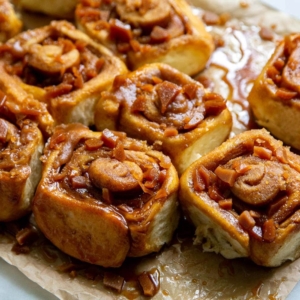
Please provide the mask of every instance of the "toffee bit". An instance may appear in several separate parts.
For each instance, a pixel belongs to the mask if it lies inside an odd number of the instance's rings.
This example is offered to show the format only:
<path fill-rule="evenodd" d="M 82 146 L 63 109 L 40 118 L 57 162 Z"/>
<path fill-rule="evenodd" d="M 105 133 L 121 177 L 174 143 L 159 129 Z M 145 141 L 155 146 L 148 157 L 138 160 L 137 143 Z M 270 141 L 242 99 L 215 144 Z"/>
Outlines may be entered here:
<path fill-rule="evenodd" d="M 232 199 L 222 199 L 224 200 L 220 200 L 218 203 L 220 208 L 224 209 L 225 210 L 231 210 L 232 208 L 233 202 L 232 204 Z"/>
<path fill-rule="evenodd" d="M 219 200 L 224 200 L 224 198 L 221 194 L 216 185 L 211 185 L 213 186 L 209 186 L 208 190 L 208 194 L 211 199 L 217 202 L 221 201 Z"/>
<path fill-rule="evenodd" d="M 71 182 L 72 188 L 76 189 L 87 188 L 88 186 L 87 182 L 87 178 L 83 176 L 75 176 L 71 178 Z"/>
<path fill-rule="evenodd" d="M 125 280 L 122 276 L 115 274 L 111 272 L 105 272 L 104 276 L 103 281 L 104 286 L 111 288 L 119 293 L 122 291 Z"/>
<path fill-rule="evenodd" d="M 157 85 L 156 90 L 158 96 L 160 101 L 161 107 L 161 113 L 164 114 L 167 110 L 168 105 L 173 101 L 174 101 L 176 97 L 179 93 L 181 89 L 178 85 L 167 81 L 165 81 Z"/>
<path fill-rule="evenodd" d="M 118 159 L 117 160 L 122 162 L 125 161 L 126 157 L 126 154 L 124 148 L 124 144 L 121 142 L 119 140 L 116 146 L 113 150 L 112 153 L 114 158 Z"/>
<path fill-rule="evenodd" d="M 220 24 L 220 17 L 215 13 L 208 11 L 207 11 L 203 14 L 202 19 L 206 25 L 216 25 Z"/>
<path fill-rule="evenodd" d="M 274 33 L 272 29 L 266 27 L 262 27 L 259 32 L 260 37 L 264 40 L 271 41 L 274 39 Z"/>
<path fill-rule="evenodd" d="M 235 182 L 237 177 L 238 177 L 238 173 L 234 170 L 230 169 L 227 169 L 221 166 L 218 166 L 215 171 L 215 173 L 219 179 L 226 183 L 231 187 L 233 186 Z"/>
<path fill-rule="evenodd" d="M 156 76 L 153 76 L 152 79 L 153 83 L 156 84 L 162 83 L 164 81 L 162 79 Z"/>
<path fill-rule="evenodd" d="M 190 100 L 195 99 L 197 96 L 199 99 L 199 95 L 198 95 L 199 93 L 201 97 L 202 95 L 202 91 L 200 89 L 199 84 L 193 83 L 188 83 L 183 86 L 183 92 L 187 95 Z M 199 92 L 200 90 L 200 94 Z"/>
<path fill-rule="evenodd" d="M 116 40 L 119 42 L 129 42 L 132 38 L 133 37 L 132 32 L 130 26 L 117 19 L 113 19 L 110 23 L 110 38 L 111 36 L 112 40 Z"/>
<path fill-rule="evenodd" d="M 16 235 L 16 239 L 19 245 L 23 246 L 24 245 L 28 245 L 32 243 L 38 239 L 39 235 L 38 236 L 38 231 L 33 227 L 28 227 L 30 228 L 25 228 L 19 231 Z"/>
<path fill-rule="evenodd" d="M 30 253 L 31 250 L 29 246 L 23 245 L 21 245 L 16 242 L 12 247 L 11 251 L 18 255 L 21 254 L 26 254 Z"/>
<path fill-rule="evenodd" d="M 264 147 L 256 146 L 254 146 L 253 153 L 253 155 L 263 159 L 270 160 L 272 156 L 272 152 L 271 150 Z"/>
<path fill-rule="evenodd" d="M 104 143 L 104 145 L 110 148 L 112 148 L 116 147 L 117 143 L 119 139 L 119 137 L 117 136 L 111 131 L 107 129 L 104 129 L 102 133 L 101 139 Z"/>
<path fill-rule="evenodd" d="M 93 138 L 89 139 L 85 141 L 85 146 L 88 151 L 93 151 L 97 150 L 101 148 L 103 144 L 103 141 L 99 139 Z"/>
<path fill-rule="evenodd" d="M 254 227 L 256 223 L 253 217 L 251 216 L 250 212 L 245 210 L 245 211 L 242 212 L 238 219 L 240 225 L 246 230 L 250 230 Z"/>
<path fill-rule="evenodd" d="M 155 26 L 151 32 L 150 36 L 152 44 L 153 43 L 162 43 L 167 42 L 170 38 L 170 36 L 167 30 L 159 26 Z"/>
<path fill-rule="evenodd" d="M 169 126 L 171 127 L 166 127 L 166 129 L 164 131 L 164 137 L 170 137 L 177 136 L 178 134 L 178 130 L 174 127 Z"/>
<path fill-rule="evenodd" d="M 142 274 L 138 276 L 138 280 L 143 290 L 143 293 L 145 296 L 152 297 L 158 292 L 159 288 L 159 283 L 160 279 L 159 272 L 156 268 L 154 271 L 147 272 L 143 272 Z"/>
<path fill-rule="evenodd" d="M 256 226 L 256 224 L 252 229 L 248 231 L 250 236 L 257 240 L 261 241 L 263 240 L 262 237 L 262 228 L 260 226 Z"/>
<path fill-rule="evenodd" d="M 139 95 L 135 101 L 133 103 L 131 107 L 131 111 L 132 113 L 139 112 L 144 112 L 146 109 L 146 99 L 144 95 Z"/>
<path fill-rule="evenodd" d="M 240 1 L 240 7 L 243 8 L 248 8 L 249 6 L 249 5 L 248 1 Z"/>
<path fill-rule="evenodd" d="M 276 228 L 275 223 L 273 219 L 268 219 L 270 220 L 265 221 L 262 228 L 263 236 L 263 240 L 270 243 L 274 241 L 276 237 Z"/>

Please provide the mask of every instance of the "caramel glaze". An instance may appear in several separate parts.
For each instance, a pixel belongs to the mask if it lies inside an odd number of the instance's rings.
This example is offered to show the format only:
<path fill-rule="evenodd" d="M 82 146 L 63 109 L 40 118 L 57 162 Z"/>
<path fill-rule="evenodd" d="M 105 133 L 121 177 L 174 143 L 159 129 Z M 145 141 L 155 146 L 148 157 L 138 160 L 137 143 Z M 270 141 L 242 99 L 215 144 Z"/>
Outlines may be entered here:
<path fill-rule="evenodd" d="M 204 72 L 195 77 L 207 87 L 222 95 L 226 99 L 228 100 L 227 105 L 233 116 L 233 128 L 232 133 L 236 134 L 243 131 L 257 127 L 254 120 L 247 98 L 250 90 L 255 80 L 260 73 L 262 68 L 275 48 L 278 37 L 274 36 L 273 40 L 267 40 L 260 36 L 260 28 L 256 27 L 247 27 L 240 24 L 232 24 L 229 23 L 225 26 L 210 26 L 209 31 L 214 37 L 217 46 L 210 59 Z M 220 80 L 225 83 L 225 87 L 217 81 Z M 211 78 L 208 82 L 206 78 Z M 220 73 L 220 78 L 217 74 Z"/>

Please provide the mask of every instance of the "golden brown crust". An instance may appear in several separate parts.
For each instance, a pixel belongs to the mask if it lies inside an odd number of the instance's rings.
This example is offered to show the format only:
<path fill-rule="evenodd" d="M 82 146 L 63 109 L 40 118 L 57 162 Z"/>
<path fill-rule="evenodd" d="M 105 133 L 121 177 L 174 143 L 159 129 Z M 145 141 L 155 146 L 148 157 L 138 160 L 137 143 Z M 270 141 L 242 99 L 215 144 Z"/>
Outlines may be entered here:
<path fill-rule="evenodd" d="M 188 76 L 165 64 L 156 63 L 144 66 L 126 75 L 117 77 L 110 92 L 103 93 L 95 109 L 95 126 L 100 130 L 107 128 L 124 131 L 130 136 L 140 139 L 146 139 L 150 144 L 154 144 L 171 157 L 173 163 L 180 174 L 196 159 L 218 146 L 226 139 L 230 132 L 232 124 L 231 115 L 226 106 L 225 100 L 219 95 L 207 92 L 200 83 L 195 81 Z"/>
<path fill-rule="evenodd" d="M 6 41 L 17 34 L 21 31 L 23 25 L 21 20 L 17 16 L 13 6 L 8 0 L 1 0 L 0 3 L 0 42 L 4 42 Z"/>
<path fill-rule="evenodd" d="M 300 117 L 299 90 L 297 82 L 298 75 L 297 74 L 300 61 L 298 55 L 300 47 L 300 34 L 293 34 L 286 37 L 279 43 L 271 57 L 256 80 L 250 93 L 248 99 L 258 124 L 266 128 L 275 136 L 288 145 L 300 149 Z"/>
<path fill-rule="evenodd" d="M 195 16 L 186 2 L 181 0 L 170 0 L 158 1 L 158 0 L 135 2 L 118 0 L 120 1 L 105 1 L 101 4 L 98 2 L 81 1 L 77 6 L 75 15 L 79 28 L 117 53 L 125 58 L 129 67 L 134 70 L 148 63 L 159 62 L 168 64 L 189 75 L 194 75 L 201 71 L 205 66 L 214 48 L 214 44 L 211 36 L 206 30 L 205 26 L 200 19 Z"/>
<path fill-rule="evenodd" d="M 37 29 L 24 32 L 12 39 L 2 46 L 0 65 L 4 75 L 0 75 L 0 86 L 8 93 L 14 94 L 16 98 L 19 90 L 24 89 L 21 93 L 22 98 L 33 98 L 42 102 L 41 106 L 46 105 L 49 111 L 57 124 L 63 123 L 80 122 L 86 125 L 93 125 L 94 107 L 102 91 L 110 87 L 115 76 L 127 72 L 127 67 L 106 48 L 94 42 L 85 34 L 75 29 L 73 25 L 65 21 L 53 21 L 50 25 Z"/>
<path fill-rule="evenodd" d="M 282 147 L 282 142 L 274 139 L 266 130 L 262 129 L 245 132 L 225 142 L 220 146 L 191 165 L 180 179 L 180 201 L 185 212 L 197 227 L 196 234 L 200 244 L 206 239 L 204 250 L 219 252 L 227 258 L 242 257 L 249 257 L 257 264 L 267 266 L 277 266 L 288 260 L 295 260 L 300 254 L 292 240 L 298 244 L 299 234 L 299 214 L 298 210 L 300 179 L 300 157 L 290 152 L 288 148 Z"/>
<path fill-rule="evenodd" d="M 169 158 L 157 151 L 153 151 L 146 143 L 127 138 L 125 134 L 106 130 L 102 132 L 94 132 L 80 124 L 59 125 L 48 143 L 45 150 L 43 176 L 35 196 L 33 209 L 37 224 L 44 234 L 60 249 L 70 255 L 87 262 L 108 267 L 119 267 L 127 256 L 142 256 L 157 251 L 166 243 L 170 241 L 177 225 L 179 216 L 177 200 L 177 190 L 179 182 L 177 173 Z"/>
<path fill-rule="evenodd" d="M 28 119 L 24 119 L 16 120 L 14 115 L 5 104 L 2 97 L 0 113 L 0 189 L 0 221 L 4 222 L 18 219 L 31 211 L 33 194 L 41 176 L 41 167 L 40 157 L 42 153 L 44 145 L 42 134 L 38 128 L 36 123 Z"/>

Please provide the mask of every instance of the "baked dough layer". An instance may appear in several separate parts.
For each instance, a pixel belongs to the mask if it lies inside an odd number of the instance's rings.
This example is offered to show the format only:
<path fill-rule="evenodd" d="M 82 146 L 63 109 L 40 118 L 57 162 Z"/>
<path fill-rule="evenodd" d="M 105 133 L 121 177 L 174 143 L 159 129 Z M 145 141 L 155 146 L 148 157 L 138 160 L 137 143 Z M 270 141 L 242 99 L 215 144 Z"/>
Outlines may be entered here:
<path fill-rule="evenodd" d="M 38 128 L 37 123 L 29 119 L 24 114 L 21 118 L 13 113 L 8 105 L 7 95 L 0 91 L 1 102 L 0 109 L 0 222 L 4 222 L 16 220 L 31 212 L 32 206 L 32 200 L 37 185 L 41 177 L 42 167 L 40 159 L 44 146 L 44 142 L 42 134 Z"/>
<path fill-rule="evenodd" d="M 94 42 L 85 34 L 76 29 L 72 24 L 66 21 L 52 21 L 48 26 L 26 31 L 8 41 L 3 47 L 0 59 L 0 85 L 5 92 L 13 94 L 17 97 L 19 92 L 22 98 L 32 98 L 44 104 L 54 120 L 55 124 L 78 122 L 90 126 L 94 121 L 94 107 L 102 91 L 108 89 L 111 85 L 115 76 L 128 72 L 125 64 L 111 53 L 108 49 Z M 51 123 L 43 125 L 50 127 Z"/>
<path fill-rule="evenodd" d="M 205 66 L 214 48 L 213 40 L 210 34 L 206 30 L 205 26 L 199 18 L 195 16 L 187 3 L 182 0 L 166 0 L 160 1 L 156 0 L 148 1 L 130 1 L 120 0 L 109 3 L 105 2 L 101 2 L 91 5 L 85 1 L 80 1 L 76 8 L 75 16 L 78 27 L 93 38 L 99 41 L 125 59 L 130 69 L 134 70 L 146 64 L 156 62 L 165 63 L 189 75 L 194 75 L 201 71 Z"/>
<path fill-rule="evenodd" d="M 298 79 L 299 75 L 299 68 L 300 34 L 292 34 L 287 36 L 279 43 L 271 57 L 261 72 L 258 78 L 255 80 L 254 85 L 248 97 L 248 99 L 255 117 L 258 124 L 267 129 L 275 136 L 286 144 L 300 150 L 300 108 L 299 99 L 300 99 Z"/>
<path fill-rule="evenodd" d="M 220 146 L 195 162 L 185 171 L 180 180 L 180 191 L 179 196 L 182 207 L 185 213 L 196 226 L 196 243 L 202 243 L 204 251 L 211 251 L 222 254 L 225 258 L 248 257 L 258 264 L 271 267 L 280 265 L 288 260 L 296 260 L 299 256 L 299 217 L 300 157 L 282 146 L 282 142 L 275 139 L 264 129 L 244 132 L 225 142 Z"/>
<path fill-rule="evenodd" d="M 119 267 L 127 256 L 136 257 L 159 251 L 164 244 L 169 242 L 178 223 L 179 215 L 177 197 L 177 192 L 179 181 L 177 173 L 169 158 L 161 153 L 153 150 L 143 142 L 127 138 L 124 133 L 106 130 L 102 132 L 93 132 L 81 124 L 58 125 L 45 150 L 43 174 L 35 195 L 33 209 L 37 224 L 48 239 L 60 249 L 66 253 L 83 261 L 108 267 Z"/>

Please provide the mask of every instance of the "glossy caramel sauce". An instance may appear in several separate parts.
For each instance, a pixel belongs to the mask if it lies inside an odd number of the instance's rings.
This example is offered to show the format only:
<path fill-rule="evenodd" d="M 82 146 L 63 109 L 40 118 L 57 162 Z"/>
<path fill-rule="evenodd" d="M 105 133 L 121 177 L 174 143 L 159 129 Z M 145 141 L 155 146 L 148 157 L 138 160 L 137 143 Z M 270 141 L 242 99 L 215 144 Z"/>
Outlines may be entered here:
<path fill-rule="evenodd" d="M 277 43 L 281 38 L 275 35 L 272 41 L 262 39 L 260 32 L 261 28 L 257 26 L 246 26 L 235 20 L 226 23 L 226 26 L 208 26 L 208 29 L 219 44 L 212 55 L 205 70 L 195 78 L 200 78 L 200 83 L 205 77 L 211 81 L 208 87 L 217 93 L 221 94 L 227 101 L 227 106 L 231 112 L 233 117 L 233 121 L 232 136 L 248 129 L 252 129 L 256 127 L 247 98 L 254 82 L 274 50 Z M 202 13 L 200 9 L 194 9 L 194 12 L 201 17 Z"/>

